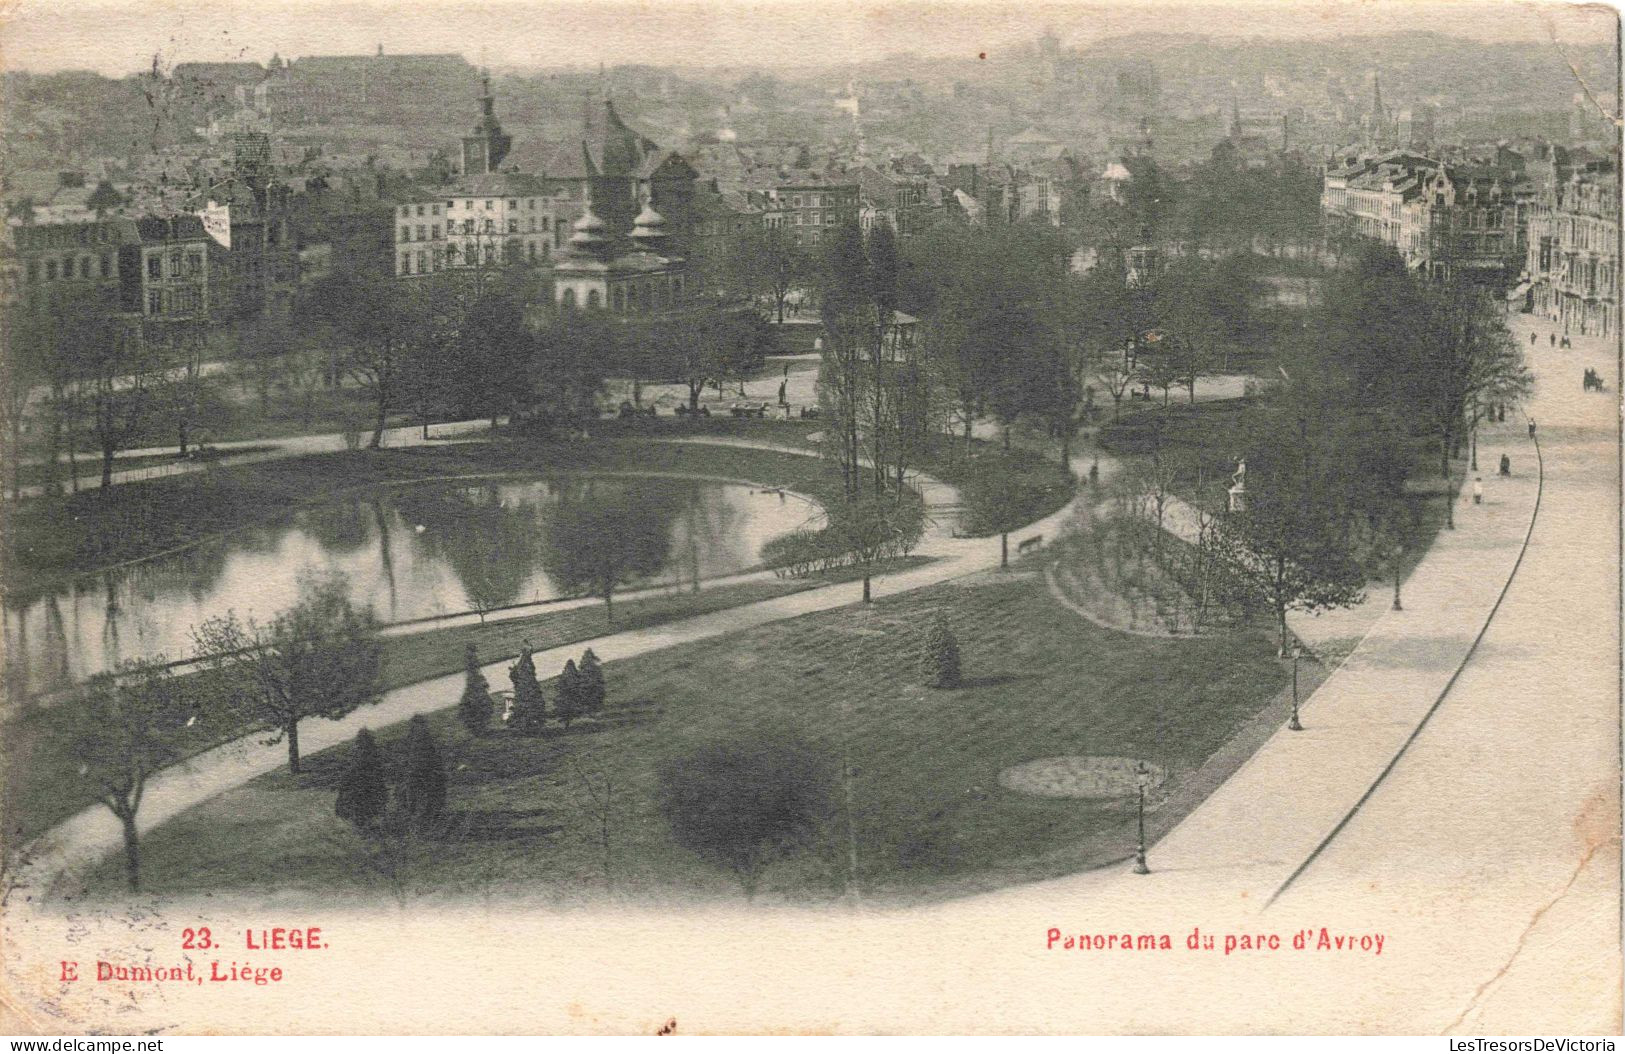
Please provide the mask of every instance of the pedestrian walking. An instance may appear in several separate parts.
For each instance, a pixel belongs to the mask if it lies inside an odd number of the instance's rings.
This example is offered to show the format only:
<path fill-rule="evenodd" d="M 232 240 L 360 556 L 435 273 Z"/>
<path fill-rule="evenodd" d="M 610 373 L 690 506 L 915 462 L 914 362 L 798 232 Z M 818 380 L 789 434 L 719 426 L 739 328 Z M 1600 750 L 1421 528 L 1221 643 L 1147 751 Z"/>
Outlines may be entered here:
<path fill-rule="evenodd" d="M 1528 435 L 1531 439 L 1535 438 L 1536 432 L 1536 422 L 1531 418 L 1528 423 Z"/>
<path fill-rule="evenodd" d="M 1508 454 L 1502 454 L 1500 458 L 1499 467 L 1499 475 L 1506 477 L 1510 477 L 1510 459 Z"/>
<path fill-rule="evenodd" d="M 1091 464 L 1089 472 L 1089 480 L 1091 485 L 1097 485 L 1099 480 L 1099 472 L 1098 459 Z"/>
<path fill-rule="evenodd" d="M 1483 487 L 1481 477 L 1475 477 L 1473 485 L 1473 501 L 1476 506 L 1482 504 L 1483 494 Z"/>
<path fill-rule="evenodd" d="M 1557 338 L 1555 332 L 1549 335 L 1550 346 L 1555 347 Z"/>
<path fill-rule="evenodd" d="M 1533 345 L 1536 343 L 1536 334 L 1533 330 L 1530 335 L 1530 344 Z"/>

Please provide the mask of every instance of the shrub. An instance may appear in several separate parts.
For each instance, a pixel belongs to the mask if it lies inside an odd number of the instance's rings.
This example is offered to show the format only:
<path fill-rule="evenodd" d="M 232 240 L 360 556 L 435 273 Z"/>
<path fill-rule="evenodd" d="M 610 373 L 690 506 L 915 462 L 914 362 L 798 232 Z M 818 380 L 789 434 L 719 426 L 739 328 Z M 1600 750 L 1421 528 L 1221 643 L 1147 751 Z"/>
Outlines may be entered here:
<path fill-rule="evenodd" d="M 761 554 L 764 564 L 782 578 L 804 578 L 818 572 L 840 566 L 851 558 L 851 554 L 843 549 L 829 531 L 820 529 L 804 529 L 791 532 L 771 539 L 762 547 Z"/>
<path fill-rule="evenodd" d="M 532 735 L 539 734 L 545 726 L 546 717 L 545 698 L 536 674 L 532 653 L 527 646 L 521 653 L 515 664 L 508 669 L 513 689 L 513 711 L 511 725 L 523 734 Z"/>
<path fill-rule="evenodd" d="M 465 666 L 466 670 L 465 685 L 458 707 L 458 717 L 471 736 L 483 736 L 488 731 L 495 709 L 495 703 L 490 693 L 488 682 L 480 671 L 474 644 L 468 644 L 465 653 Z"/>
<path fill-rule="evenodd" d="M 658 773 L 657 800 L 676 841 L 691 851 L 736 873 L 748 897 L 753 895 L 768 863 L 809 843 L 832 809 L 832 767 L 808 747 L 794 740 L 763 738 L 703 747 L 691 754 L 667 760 Z"/>
<path fill-rule="evenodd" d="M 435 826 L 444 815 L 447 792 L 446 778 L 440 755 L 426 720 L 421 714 L 410 719 L 405 746 L 404 774 L 396 796 L 403 818 L 420 829 Z"/>
<path fill-rule="evenodd" d="M 363 729 L 357 734 L 348 766 L 340 781 L 335 811 L 338 816 L 362 829 L 372 828 L 383 815 L 388 803 L 388 789 L 381 755 L 370 731 Z"/>
<path fill-rule="evenodd" d="M 957 640 L 945 615 L 938 613 L 934 618 L 925 636 L 922 655 L 922 671 L 927 687 L 950 689 L 959 687 L 961 683 L 960 653 Z"/>

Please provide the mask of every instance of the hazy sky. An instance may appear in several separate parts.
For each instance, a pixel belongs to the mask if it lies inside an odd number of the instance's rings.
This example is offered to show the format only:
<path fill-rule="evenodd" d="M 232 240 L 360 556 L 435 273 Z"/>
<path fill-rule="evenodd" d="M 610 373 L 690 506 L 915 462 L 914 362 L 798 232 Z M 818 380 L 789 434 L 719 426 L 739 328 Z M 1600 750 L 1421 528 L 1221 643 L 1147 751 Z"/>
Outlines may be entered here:
<path fill-rule="evenodd" d="M 155 52 L 174 61 L 266 60 L 275 51 L 285 56 L 372 52 L 380 42 L 390 52 L 451 51 L 494 65 L 546 66 L 633 63 L 700 65 L 798 65 L 872 59 L 900 51 L 969 57 L 1027 41 L 1051 25 L 1068 45 L 1140 30 L 1203 32 L 1230 36 L 1319 37 L 1419 29 L 1492 40 L 1556 40 L 1561 44 L 1612 43 L 1618 18 L 1613 8 L 1550 2 L 1456 2 L 1452 0 L 1258 1 L 1242 3 L 991 3 L 986 0 L 881 3 L 876 0 L 577 0 L 567 3 L 508 0 L 415 0 L 408 2 L 293 0 L 0 0 L 0 64 L 29 70 L 92 69 L 115 76 L 149 67 Z"/>

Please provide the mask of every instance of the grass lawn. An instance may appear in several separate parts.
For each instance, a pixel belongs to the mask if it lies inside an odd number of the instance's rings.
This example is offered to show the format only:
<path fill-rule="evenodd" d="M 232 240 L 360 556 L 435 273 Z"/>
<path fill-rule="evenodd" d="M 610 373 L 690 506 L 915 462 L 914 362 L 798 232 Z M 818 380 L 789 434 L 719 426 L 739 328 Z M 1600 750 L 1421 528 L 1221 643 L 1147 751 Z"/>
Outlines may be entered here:
<path fill-rule="evenodd" d="M 1197 769 L 1261 712 L 1288 678 L 1265 636 L 1249 631 L 1203 640 L 1158 640 L 1102 630 L 1056 605 L 1029 564 L 1026 572 L 990 573 L 880 601 L 807 616 L 607 665 L 609 704 L 602 719 L 552 737 L 528 738 L 505 732 L 471 739 L 446 709 L 430 718 L 448 772 L 450 821 L 445 835 L 380 850 L 354 835 L 332 812 L 348 746 L 313 755 L 297 780 L 281 770 L 203 804 L 147 835 L 143 848 L 145 883 L 153 892 L 218 891 L 478 896 L 511 889 L 566 903 L 615 896 L 739 897 L 732 874 L 676 845 L 655 802 L 656 773 L 665 761 L 741 735 L 797 736 L 821 753 L 834 773 L 849 765 L 850 793 L 837 787 L 835 810 L 808 847 L 769 866 L 758 894 L 766 899 L 819 900 L 840 896 L 853 880 L 867 898 L 908 900 L 1072 872 L 1132 850 L 1130 802 L 1034 798 L 1000 787 L 999 771 L 1024 761 L 1064 754 L 1136 756 L 1169 768 L 1159 825 L 1199 800 Z M 921 688 L 915 660 L 927 619 L 937 611 L 948 613 L 960 638 L 967 683 L 957 691 Z M 119 896 L 119 861 L 111 859 L 90 878 L 94 890 Z M 387 757 L 396 754 L 404 730 L 398 725 L 380 735 Z M 589 787 L 611 788 L 607 815 L 595 808 Z M 857 871 L 849 872 L 848 852 L 856 842 Z"/>

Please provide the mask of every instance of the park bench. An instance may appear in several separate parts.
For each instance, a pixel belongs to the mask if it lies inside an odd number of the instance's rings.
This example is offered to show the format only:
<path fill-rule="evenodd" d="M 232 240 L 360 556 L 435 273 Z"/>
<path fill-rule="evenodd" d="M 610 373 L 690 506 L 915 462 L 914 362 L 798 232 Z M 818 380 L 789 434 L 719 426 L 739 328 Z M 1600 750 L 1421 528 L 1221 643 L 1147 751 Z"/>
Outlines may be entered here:
<path fill-rule="evenodd" d="M 708 407 L 702 406 L 696 409 L 691 409 L 685 405 L 680 405 L 676 407 L 675 414 L 680 417 L 687 416 L 699 416 L 710 417 L 710 412 Z"/>
<path fill-rule="evenodd" d="M 765 418 L 769 404 L 764 403 L 757 404 L 748 404 L 734 403 L 730 409 L 731 417 L 744 417 Z"/>
<path fill-rule="evenodd" d="M 1043 535 L 1036 535 L 1020 541 L 1017 546 L 1018 554 L 1025 554 L 1040 547 L 1043 542 Z"/>

